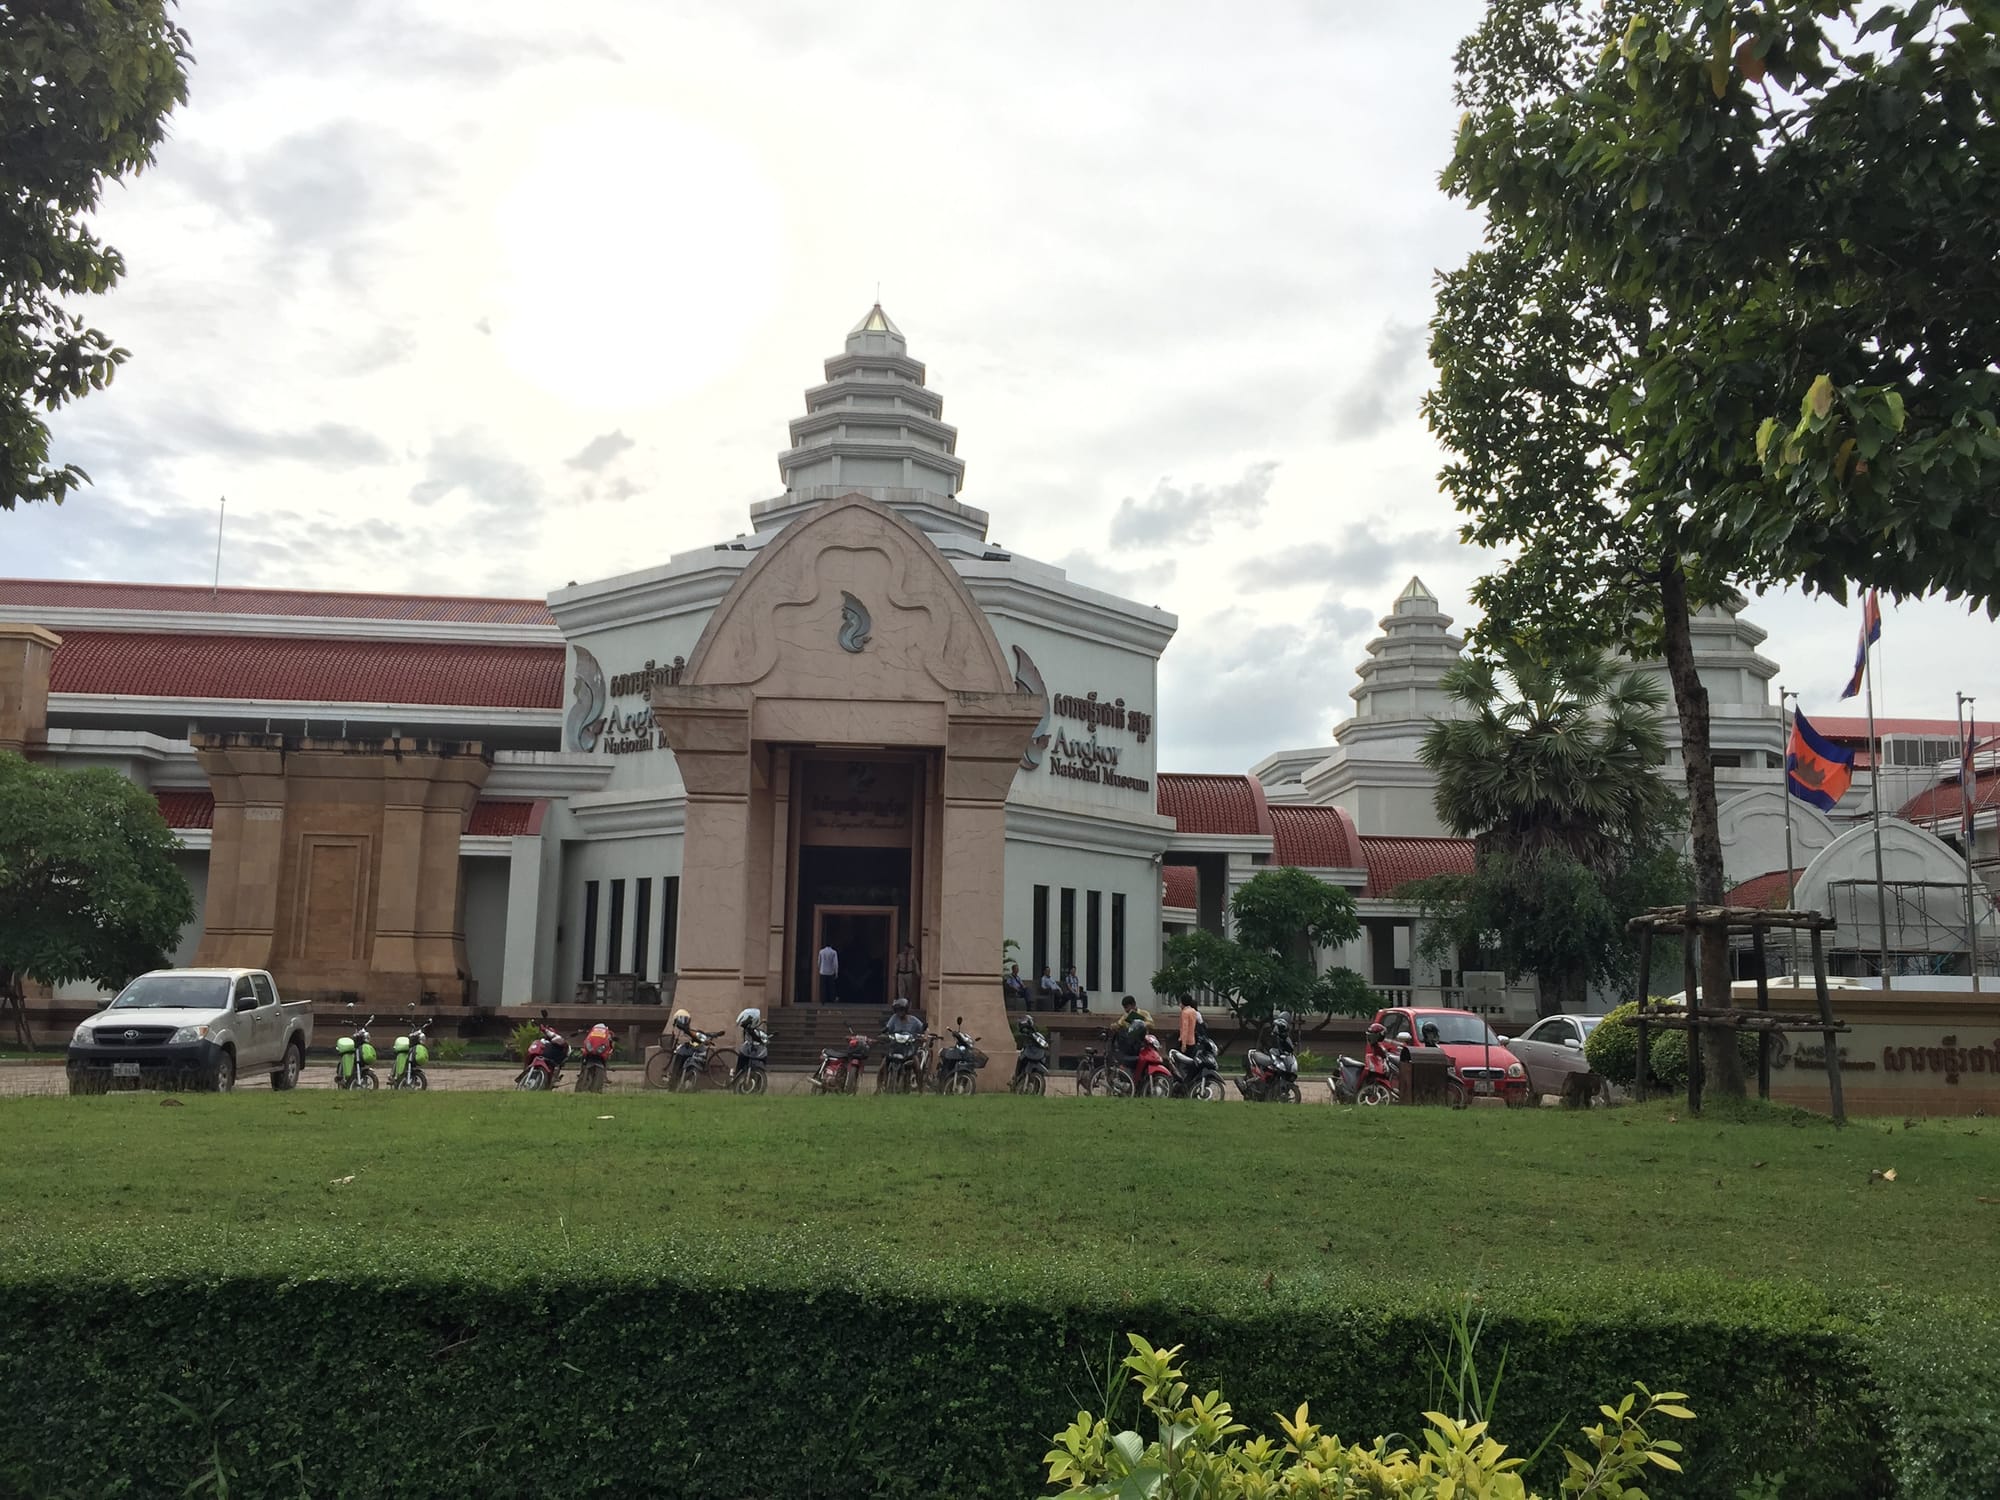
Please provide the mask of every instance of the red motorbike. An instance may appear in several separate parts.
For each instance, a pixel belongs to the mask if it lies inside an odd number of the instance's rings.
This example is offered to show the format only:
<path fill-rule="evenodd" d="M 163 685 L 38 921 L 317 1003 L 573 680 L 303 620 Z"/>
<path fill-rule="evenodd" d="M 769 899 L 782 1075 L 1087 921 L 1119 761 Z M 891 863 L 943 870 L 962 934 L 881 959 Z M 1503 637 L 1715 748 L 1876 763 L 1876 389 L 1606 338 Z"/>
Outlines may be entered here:
<path fill-rule="evenodd" d="M 1138 1057 L 1131 1070 L 1136 1085 L 1135 1092 L 1139 1097 L 1166 1098 L 1171 1096 L 1174 1088 L 1175 1076 L 1164 1055 L 1157 1037 L 1148 1031 L 1144 1037 Z"/>
<path fill-rule="evenodd" d="M 537 1022 L 541 1034 L 529 1047 L 527 1060 L 514 1085 L 523 1091 L 543 1091 L 555 1089 L 561 1081 L 563 1068 L 570 1050 L 565 1038 L 545 1021 Z"/>
<path fill-rule="evenodd" d="M 815 1094 L 843 1093 L 854 1094 L 858 1092 L 861 1077 L 865 1070 L 871 1043 L 868 1037 L 850 1034 L 844 1050 L 822 1049 L 818 1065 L 810 1080 L 810 1091 Z"/>

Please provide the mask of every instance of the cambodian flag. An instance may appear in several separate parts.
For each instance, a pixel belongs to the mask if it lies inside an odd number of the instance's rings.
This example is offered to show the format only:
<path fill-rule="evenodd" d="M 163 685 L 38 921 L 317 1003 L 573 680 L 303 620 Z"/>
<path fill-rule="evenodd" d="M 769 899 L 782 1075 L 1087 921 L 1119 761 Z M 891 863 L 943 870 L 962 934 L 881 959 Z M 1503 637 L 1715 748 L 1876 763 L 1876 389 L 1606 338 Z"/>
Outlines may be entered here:
<path fill-rule="evenodd" d="M 1861 691 L 1869 646 L 1880 640 L 1881 622 L 1878 590 L 1871 588 L 1866 594 L 1863 604 L 1863 620 L 1854 668 L 1850 681 L 1841 695 L 1842 699 L 1851 698 Z"/>
<path fill-rule="evenodd" d="M 1788 793 L 1825 811 L 1832 811 L 1852 782 L 1855 751 L 1834 744 L 1815 731 L 1803 714 L 1795 712 L 1786 763 Z"/>

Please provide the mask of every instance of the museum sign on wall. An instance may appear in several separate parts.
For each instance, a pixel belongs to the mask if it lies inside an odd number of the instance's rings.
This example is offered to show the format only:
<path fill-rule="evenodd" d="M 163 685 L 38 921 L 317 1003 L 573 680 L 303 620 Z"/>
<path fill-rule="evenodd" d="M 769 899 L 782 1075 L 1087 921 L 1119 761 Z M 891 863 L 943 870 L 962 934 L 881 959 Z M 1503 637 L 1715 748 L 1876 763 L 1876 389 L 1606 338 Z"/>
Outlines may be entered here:
<path fill-rule="evenodd" d="M 1038 694 L 1045 706 L 1044 715 L 1021 760 L 1023 770 L 1034 771 L 1045 765 L 1050 776 L 1151 795 L 1153 782 L 1120 769 L 1121 756 L 1128 747 L 1111 739 L 1130 737 L 1139 746 L 1147 743 L 1154 728 L 1152 713 L 1128 706 L 1123 698 L 1112 698 L 1095 690 L 1087 694 L 1050 693 L 1033 659 L 1022 647 L 1014 646 L 1017 689 Z"/>
<path fill-rule="evenodd" d="M 601 750 L 613 756 L 666 749 L 656 729 L 650 699 L 654 687 L 680 684 L 685 671 L 686 661 L 679 656 L 666 666 L 649 659 L 640 669 L 615 674 L 608 679 L 595 655 L 582 646 L 574 646 L 575 668 L 572 684 L 573 703 L 565 718 L 565 748 L 583 751 Z"/>

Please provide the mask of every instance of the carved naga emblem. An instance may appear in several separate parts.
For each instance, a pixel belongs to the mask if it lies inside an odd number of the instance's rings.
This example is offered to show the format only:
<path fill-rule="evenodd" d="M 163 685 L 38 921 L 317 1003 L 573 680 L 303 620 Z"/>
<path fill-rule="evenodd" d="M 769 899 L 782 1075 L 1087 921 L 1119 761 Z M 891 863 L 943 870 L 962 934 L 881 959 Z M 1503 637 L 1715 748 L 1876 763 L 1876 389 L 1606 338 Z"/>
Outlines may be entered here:
<path fill-rule="evenodd" d="M 574 649 L 576 670 L 573 682 L 574 702 L 566 717 L 567 748 L 585 751 L 595 750 L 606 720 L 609 700 L 604 673 L 595 655 L 578 645 Z"/>
<path fill-rule="evenodd" d="M 842 603 L 842 616 L 837 638 L 841 649 L 852 654 L 859 654 L 868 642 L 872 628 L 872 619 L 866 606 L 852 594 L 843 591 L 841 595 Z"/>

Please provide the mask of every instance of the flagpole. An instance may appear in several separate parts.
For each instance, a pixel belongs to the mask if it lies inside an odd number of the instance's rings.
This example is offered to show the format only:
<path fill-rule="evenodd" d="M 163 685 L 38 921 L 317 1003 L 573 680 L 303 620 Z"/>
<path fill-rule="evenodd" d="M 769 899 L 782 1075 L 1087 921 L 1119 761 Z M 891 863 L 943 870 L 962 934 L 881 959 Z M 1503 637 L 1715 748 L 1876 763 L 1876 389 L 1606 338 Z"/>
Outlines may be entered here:
<path fill-rule="evenodd" d="M 1958 691 L 1957 695 L 1963 760 L 1960 778 L 1962 809 L 1961 827 L 1966 870 L 1966 910 L 1968 926 L 1968 967 L 1973 993 L 1979 993 L 1980 987 L 1975 890 L 1974 852 L 1978 782 L 1975 764 L 1976 717 L 1970 717 L 1975 699 Z"/>
<path fill-rule="evenodd" d="M 1793 719 L 1788 700 L 1797 696 L 1780 685 L 1781 712 L 1786 750 L 1783 758 L 1784 770 L 1783 792 L 1784 800 L 1785 867 L 1787 878 L 1787 910 L 1795 909 L 1795 868 L 1791 803 L 1790 745 L 1793 732 Z"/>
<path fill-rule="evenodd" d="M 1863 649 L 1863 677 L 1866 696 L 1867 725 L 1871 759 L 1871 791 L 1874 855 L 1878 905 L 1879 958 L 1883 992 L 1892 991 L 1887 930 L 1888 915 L 1882 846 L 1880 785 L 1882 774 L 1881 747 L 1876 735 L 1873 695 L 1872 655 L 1875 643 L 1868 640 L 1864 628 Z"/>

